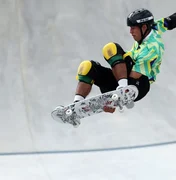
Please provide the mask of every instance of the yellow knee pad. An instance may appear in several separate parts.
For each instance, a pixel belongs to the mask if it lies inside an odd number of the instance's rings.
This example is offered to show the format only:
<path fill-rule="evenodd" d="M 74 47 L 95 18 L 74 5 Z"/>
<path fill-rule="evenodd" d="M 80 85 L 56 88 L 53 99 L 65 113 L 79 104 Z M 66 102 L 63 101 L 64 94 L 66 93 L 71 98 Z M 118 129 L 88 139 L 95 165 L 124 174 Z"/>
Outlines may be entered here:
<path fill-rule="evenodd" d="M 81 63 L 78 68 L 76 79 L 80 81 L 82 81 L 89 84 L 93 84 L 94 80 L 93 82 L 93 79 L 90 78 L 89 75 L 88 75 L 92 67 L 92 62 L 88 60 L 86 60 L 82 62 Z"/>
<path fill-rule="evenodd" d="M 91 61 L 87 60 L 86 60 L 82 62 L 81 63 L 78 68 L 78 72 L 76 72 L 80 75 L 87 75 L 90 70 L 92 66 L 92 65 Z"/>
<path fill-rule="evenodd" d="M 116 45 L 112 42 L 111 42 L 107 44 L 103 47 L 103 55 L 104 57 L 107 61 L 111 58 L 117 54 L 117 49 Z"/>
<path fill-rule="evenodd" d="M 116 44 L 112 42 L 111 42 L 107 44 L 103 47 L 103 48 L 102 52 L 105 59 L 111 66 L 112 68 L 115 64 L 119 63 L 124 62 L 122 56 L 121 52 L 118 52 L 118 48 Z M 123 49 L 120 47 L 119 47 L 119 48 Z"/>

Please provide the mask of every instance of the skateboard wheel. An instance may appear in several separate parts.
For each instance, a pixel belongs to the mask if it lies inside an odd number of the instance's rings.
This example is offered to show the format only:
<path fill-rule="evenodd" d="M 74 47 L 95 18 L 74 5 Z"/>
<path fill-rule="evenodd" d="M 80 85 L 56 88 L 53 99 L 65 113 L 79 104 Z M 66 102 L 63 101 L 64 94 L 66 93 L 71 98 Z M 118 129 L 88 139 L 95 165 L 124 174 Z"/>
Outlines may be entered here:
<path fill-rule="evenodd" d="M 118 101 L 118 95 L 117 94 L 113 94 L 112 96 L 112 100 L 116 101 L 117 99 Z"/>
<path fill-rule="evenodd" d="M 120 113 L 124 112 L 124 107 L 119 107 L 119 112 L 122 112 Z"/>
<path fill-rule="evenodd" d="M 66 115 L 68 115 L 68 116 L 72 115 L 72 111 L 73 110 L 69 109 L 66 111 Z"/>

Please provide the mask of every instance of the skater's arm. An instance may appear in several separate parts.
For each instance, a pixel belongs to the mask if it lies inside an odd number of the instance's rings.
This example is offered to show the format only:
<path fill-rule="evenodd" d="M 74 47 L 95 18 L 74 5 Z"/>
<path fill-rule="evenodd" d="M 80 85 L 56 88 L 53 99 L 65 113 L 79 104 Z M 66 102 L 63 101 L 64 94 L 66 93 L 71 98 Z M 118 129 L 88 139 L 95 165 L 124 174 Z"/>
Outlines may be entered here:
<path fill-rule="evenodd" d="M 159 19 L 160 20 L 155 21 L 155 23 L 153 25 L 152 29 L 156 30 L 160 33 L 158 34 L 161 34 L 167 31 L 167 30 L 171 30 L 175 28 L 176 28 L 176 13 L 173 14 L 167 17 Z"/>

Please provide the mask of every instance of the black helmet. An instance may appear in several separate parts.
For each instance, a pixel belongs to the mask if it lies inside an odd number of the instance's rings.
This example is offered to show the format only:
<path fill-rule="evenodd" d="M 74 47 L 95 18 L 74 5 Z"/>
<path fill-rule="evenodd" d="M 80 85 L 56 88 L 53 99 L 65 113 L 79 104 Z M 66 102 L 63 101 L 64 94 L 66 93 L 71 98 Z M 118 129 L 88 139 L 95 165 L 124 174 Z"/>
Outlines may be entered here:
<path fill-rule="evenodd" d="M 148 28 L 151 27 L 154 22 L 154 18 L 153 14 L 148 10 L 143 8 L 142 9 L 138 9 L 129 14 L 127 18 L 127 26 L 140 26 L 140 27 L 144 24 L 148 25 Z"/>

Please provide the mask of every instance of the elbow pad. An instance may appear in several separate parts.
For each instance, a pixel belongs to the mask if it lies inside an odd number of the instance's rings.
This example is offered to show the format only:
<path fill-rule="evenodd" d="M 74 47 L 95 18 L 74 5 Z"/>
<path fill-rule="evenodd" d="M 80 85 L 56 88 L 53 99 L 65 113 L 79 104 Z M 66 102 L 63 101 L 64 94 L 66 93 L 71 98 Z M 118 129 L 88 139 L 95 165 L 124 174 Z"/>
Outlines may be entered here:
<path fill-rule="evenodd" d="M 169 29 L 167 30 L 171 30 L 175 28 L 176 28 L 176 13 L 175 13 L 170 16 L 166 18 L 164 18 L 165 24 L 165 26 Z"/>

